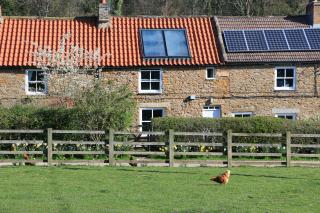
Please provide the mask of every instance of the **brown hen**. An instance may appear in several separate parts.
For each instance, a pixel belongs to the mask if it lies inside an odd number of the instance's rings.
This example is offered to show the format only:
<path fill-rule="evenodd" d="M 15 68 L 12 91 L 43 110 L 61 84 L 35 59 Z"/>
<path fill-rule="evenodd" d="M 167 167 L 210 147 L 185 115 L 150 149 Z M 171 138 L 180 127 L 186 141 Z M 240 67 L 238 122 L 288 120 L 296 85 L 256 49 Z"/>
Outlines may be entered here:
<path fill-rule="evenodd" d="M 212 177 L 210 180 L 214 182 L 216 182 L 222 184 L 227 184 L 230 178 L 230 170 L 226 170 L 224 173 L 219 176 Z"/>

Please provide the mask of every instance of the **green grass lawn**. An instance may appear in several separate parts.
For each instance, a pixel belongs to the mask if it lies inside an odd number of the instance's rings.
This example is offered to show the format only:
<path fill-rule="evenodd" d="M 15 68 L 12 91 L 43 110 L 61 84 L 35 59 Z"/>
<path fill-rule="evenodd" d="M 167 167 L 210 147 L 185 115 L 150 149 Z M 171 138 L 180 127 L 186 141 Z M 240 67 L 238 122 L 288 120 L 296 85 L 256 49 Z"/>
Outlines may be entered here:
<path fill-rule="evenodd" d="M 7 167 L 0 169 L 0 212 L 28 213 L 39 212 L 133 212 L 196 212 L 291 212 L 320 212 L 319 198 L 320 194 L 320 170 L 309 168 L 257 168 L 249 167 L 231 168 L 231 178 L 229 184 L 225 186 L 210 183 L 209 178 L 224 171 L 220 168 L 141 168 L 119 167 L 115 168 L 105 167 L 55 167 L 51 168 L 41 167 Z"/>

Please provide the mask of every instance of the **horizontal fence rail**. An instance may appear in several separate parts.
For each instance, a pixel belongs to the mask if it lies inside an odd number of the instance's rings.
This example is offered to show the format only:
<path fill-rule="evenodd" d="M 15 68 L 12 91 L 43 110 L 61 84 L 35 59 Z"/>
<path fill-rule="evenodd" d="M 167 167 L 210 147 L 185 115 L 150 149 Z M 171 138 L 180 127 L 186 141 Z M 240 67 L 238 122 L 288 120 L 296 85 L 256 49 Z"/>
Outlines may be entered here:
<path fill-rule="evenodd" d="M 160 163 L 171 167 L 181 165 L 197 164 L 202 165 L 225 166 L 231 167 L 241 165 L 274 166 L 320 166 L 320 134 L 294 134 L 290 132 L 282 133 L 235 133 L 230 130 L 223 132 L 176 132 L 172 130 L 165 132 L 139 132 L 115 131 L 111 129 L 107 131 L 93 130 L 55 130 L 50 128 L 45 130 L 0 130 L 0 163 L 23 163 L 27 162 L 36 163 L 41 162 L 50 165 L 64 163 L 109 163 L 109 165 L 126 164 L 134 165 L 141 164 L 155 164 Z M 28 158 L 35 155 L 38 159 Z M 78 159 L 85 157 L 88 159 Z"/>
<path fill-rule="evenodd" d="M 38 155 L 42 157 L 43 159 L 44 153 L 43 151 L 30 150 L 29 151 L 27 147 L 30 145 L 39 145 L 38 150 L 40 146 L 45 145 L 45 144 L 44 140 L 32 139 L 3 139 L 1 140 L 0 141 L 0 148 L 1 146 L 0 153 L 0 163 L 10 162 L 15 163 L 22 163 L 41 162 L 39 161 L 33 160 L 29 158 L 29 155 Z M 37 137 L 45 132 L 44 130 L 0 130 L 0 135 L 3 136 L 15 134 L 13 135 L 19 135 L 23 134 L 28 137 L 32 136 Z M 12 158 L 14 155 L 14 159 L 7 159 L 3 159 L 4 156 L 8 157 L 9 156 Z M 17 156 L 21 158 L 22 159 L 15 159 L 15 157 Z M 23 145 L 23 148 L 18 146 Z"/>

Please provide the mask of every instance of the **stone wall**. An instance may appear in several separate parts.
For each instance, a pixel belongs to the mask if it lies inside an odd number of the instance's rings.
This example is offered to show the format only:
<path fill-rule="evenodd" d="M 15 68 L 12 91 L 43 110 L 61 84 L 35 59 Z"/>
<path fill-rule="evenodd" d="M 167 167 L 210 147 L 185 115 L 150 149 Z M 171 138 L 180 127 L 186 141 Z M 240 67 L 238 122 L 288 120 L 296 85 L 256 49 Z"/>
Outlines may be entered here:
<path fill-rule="evenodd" d="M 133 92 L 138 104 L 138 108 L 164 108 L 166 116 L 201 117 L 204 105 L 221 106 L 222 112 L 222 116 L 227 117 L 236 112 L 251 112 L 256 115 L 261 115 L 272 116 L 277 113 L 296 113 L 299 118 L 305 118 L 314 116 L 319 113 L 320 105 L 320 98 L 315 95 L 314 71 L 313 66 L 305 65 L 297 65 L 297 79 L 295 91 L 277 91 L 274 89 L 275 81 L 275 66 L 271 65 L 260 66 L 223 66 L 216 69 L 216 80 L 206 80 L 206 67 L 174 67 L 163 67 L 163 92 L 160 94 L 139 94 L 139 75 L 140 69 L 136 68 L 114 69 L 107 69 L 102 71 L 102 81 L 111 81 L 118 85 L 123 84 L 127 84 Z M 26 99 L 30 99 L 34 103 L 40 103 L 44 105 L 54 105 L 57 103 L 44 96 L 35 96 L 29 97 L 25 95 L 25 73 L 23 69 L 18 69 L 14 70 L 0 70 L 0 96 L 1 104 L 6 105 L 12 105 L 16 103 L 23 103 Z M 140 110 L 136 109 L 136 116 L 135 125 L 139 124 L 140 120 L 139 116 Z M 188 100 L 189 95 L 196 95 L 196 100 Z M 318 87 L 320 90 L 320 75 L 317 80 Z"/>
<path fill-rule="evenodd" d="M 265 65 L 263 66 L 225 66 L 217 68 L 217 75 L 215 80 L 206 80 L 206 67 L 192 68 L 163 68 L 163 93 L 159 95 L 153 95 L 139 94 L 138 89 L 139 79 L 139 69 L 123 70 L 108 70 L 103 73 L 103 79 L 112 80 L 118 84 L 128 84 L 134 93 L 138 102 L 138 106 L 142 108 L 155 107 L 165 108 L 167 116 L 201 117 L 203 107 L 207 105 L 221 106 L 223 117 L 228 117 L 237 112 L 251 112 L 255 115 L 266 116 L 273 116 L 279 113 L 296 113 L 298 118 L 307 118 L 317 115 L 320 108 L 320 98 L 315 95 L 315 83 L 313 66 L 309 65 L 300 65 L 296 66 L 296 91 L 279 91 L 275 90 L 275 65 Z M 187 97 L 191 95 L 195 95 L 197 100 L 188 101 Z M 139 111 L 137 108 L 136 123 L 139 124 Z M 318 87 L 320 87 L 320 76 L 317 80 Z"/>

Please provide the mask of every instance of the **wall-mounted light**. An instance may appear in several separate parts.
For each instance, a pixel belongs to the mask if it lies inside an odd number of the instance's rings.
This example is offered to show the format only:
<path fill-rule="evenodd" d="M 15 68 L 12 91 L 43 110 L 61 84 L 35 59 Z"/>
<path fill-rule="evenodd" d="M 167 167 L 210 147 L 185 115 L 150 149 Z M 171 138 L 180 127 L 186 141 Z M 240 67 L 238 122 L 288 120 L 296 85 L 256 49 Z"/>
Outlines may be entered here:
<path fill-rule="evenodd" d="M 196 95 L 190 95 L 190 97 L 189 95 L 187 99 L 190 101 L 196 100 Z"/>

